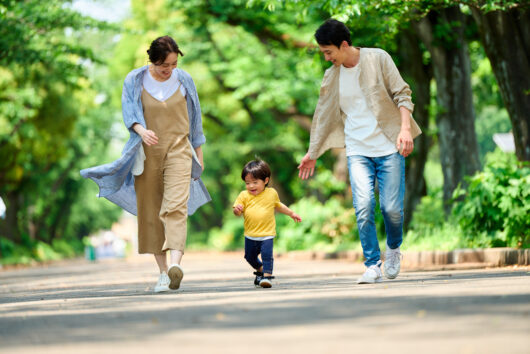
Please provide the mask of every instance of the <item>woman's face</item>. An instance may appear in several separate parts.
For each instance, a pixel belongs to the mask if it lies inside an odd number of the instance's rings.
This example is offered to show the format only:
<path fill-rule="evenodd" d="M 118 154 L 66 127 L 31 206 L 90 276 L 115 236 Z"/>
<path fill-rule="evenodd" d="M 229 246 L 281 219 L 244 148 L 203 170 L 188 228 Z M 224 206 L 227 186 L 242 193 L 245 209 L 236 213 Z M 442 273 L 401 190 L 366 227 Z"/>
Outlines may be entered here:
<path fill-rule="evenodd" d="M 177 67 L 178 55 L 177 53 L 169 53 L 163 63 L 159 64 L 153 64 L 153 69 L 157 76 L 164 80 L 166 80 L 170 78 L 173 70 Z"/>

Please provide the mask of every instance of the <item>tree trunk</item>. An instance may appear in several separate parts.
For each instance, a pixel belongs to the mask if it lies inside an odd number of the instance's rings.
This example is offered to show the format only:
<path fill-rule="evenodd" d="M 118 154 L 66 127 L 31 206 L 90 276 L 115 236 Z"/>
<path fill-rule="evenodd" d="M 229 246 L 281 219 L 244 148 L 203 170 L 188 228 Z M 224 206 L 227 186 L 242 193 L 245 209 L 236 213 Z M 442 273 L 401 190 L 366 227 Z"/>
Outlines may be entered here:
<path fill-rule="evenodd" d="M 500 89 L 503 100 L 511 120 L 517 158 L 522 161 L 530 161 L 530 121 L 529 117 L 530 107 L 530 9 L 518 7 L 505 11 L 496 10 L 484 14 L 479 8 L 472 8 L 472 14 L 478 25 L 481 39 L 487 55 L 490 61 Z"/>
<path fill-rule="evenodd" d="M 20 235 L 17 218 L 18 212 L 20 208 L 20 194 L 15 191 L 11 192 L 7 192 L 4 199 L 6 206 L 6 215 L 5 219 L 0 219 L 0 236 L 5 237 L 10 240 L 17 243 L 20 239 Z"/>
<path fill-rule="evenodd" d="M 479 155 L 474 123 L 475 119 L 472 97 L 472 92 L 470 76 L 471 72 L 467 44 L 464 38 L 464 27 L 465 19 L 458 6 L 454 6 L 438 11 L 432 11 L 417 24 L 417 33 L 430 52 L 437 89 L 437 102 L 438 106 L 437 123 L 440 148 L 440 156 L 444 179 L 443 194 L 446 212 L 450 211 L 450 200 L 454 190 L 466 175 L 471 175 L 480 169 Z"/>
<path fill-rule="evenodd" d="M 428 134 L 429 124 L 430 84 L 432 77 L 432 66 L 423 64 L 423 52 L 419 44 L 419 39 L 412 29 L 408 29 L 402 32 L 401 37 L 400 54 L 403 59 L 404 65 L 400 66 L 400 71 L 410 85 L 413 93 L 413 100 L 415 104 L 413 117 L 424 132 L 414 140 L 414 152 L 407 158 L 406 171 L 406 191 L 404 203 L 404 229 L 408 229 L 415 208 L 422 198 L 427 193 L 426 182 L 424 176 L 424 170 L 428 155 L 431 139 Z"/>

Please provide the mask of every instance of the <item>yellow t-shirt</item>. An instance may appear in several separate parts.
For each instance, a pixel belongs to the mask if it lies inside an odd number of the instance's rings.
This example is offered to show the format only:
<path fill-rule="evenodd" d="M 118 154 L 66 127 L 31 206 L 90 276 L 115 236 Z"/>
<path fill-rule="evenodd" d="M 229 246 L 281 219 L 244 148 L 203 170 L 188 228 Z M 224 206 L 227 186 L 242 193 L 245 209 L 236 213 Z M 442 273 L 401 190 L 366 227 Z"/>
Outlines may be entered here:
<path fill-rule="evenodd" d="M 266 187 L 261 193 L 255 196 L 251 194 L 246 190 L 241 192 L 235 201 L 234 206 L 239 204 L 243 205 L 244 224 L 245 236 L 257 237 L 276 236 L 275 208 L 280 206 L 279 196 L 274 188 Z"/>

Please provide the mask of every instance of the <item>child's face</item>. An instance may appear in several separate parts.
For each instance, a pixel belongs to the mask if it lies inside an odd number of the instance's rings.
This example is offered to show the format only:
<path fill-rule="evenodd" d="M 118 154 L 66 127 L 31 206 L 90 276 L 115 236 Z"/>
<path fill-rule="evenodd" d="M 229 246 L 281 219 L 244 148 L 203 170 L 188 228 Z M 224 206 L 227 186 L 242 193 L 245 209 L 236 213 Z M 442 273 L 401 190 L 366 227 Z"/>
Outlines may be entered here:
<path fill-rule="evenodd" d="M 269 178 L 267 177 L 264 182 L 264 180 L 254 178 L 250 173 L 245 176 L 245 180 L 246 188 L 249 193 L 253 195 L 257 195 L 261 193 L 265 188 L 267 183 L 269 182 Z"/>

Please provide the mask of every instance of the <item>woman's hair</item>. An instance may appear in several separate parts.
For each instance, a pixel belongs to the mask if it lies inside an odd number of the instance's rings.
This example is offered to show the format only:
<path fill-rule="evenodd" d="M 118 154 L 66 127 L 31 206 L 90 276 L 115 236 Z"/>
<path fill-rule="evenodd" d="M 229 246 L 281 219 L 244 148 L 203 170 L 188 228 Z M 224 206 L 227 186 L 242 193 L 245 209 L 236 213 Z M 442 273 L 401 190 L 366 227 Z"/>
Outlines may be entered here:
<path fill-rule="evenodd" d="M 160 37 L 156 39 L 151 43 L 150 47 L 147 51 L 150 60 L 153 64 L 157 65 L 162 64 L 170 53 L 174 53 L 184 56 L 184 55 L 180 50 L 176 42 L 171 37 L 166 35 L 167 36 Z"/>
<path fill-rule="evenodd" d="M 263 181 L 271 176 L 271 171 L 269 165 L 265 162 L 261 160 L 254 160 L 247 163 L 244 167 L 241 176 L 244 181 L 246 177 L 249 174 L 255 178 L 255 179 L 259 179 Z M 266 186 L 269 184 L 267 182 Z"/>
<path fill-rule="evenodd" d="M 335 45 L 338 49 L 344 40 L 351 46 L 352 44 L 349 30 L 344 23 L 334 19 L 328 19 L 318 28 L 314 35 L 316 40 L 319 45 Z"/>

